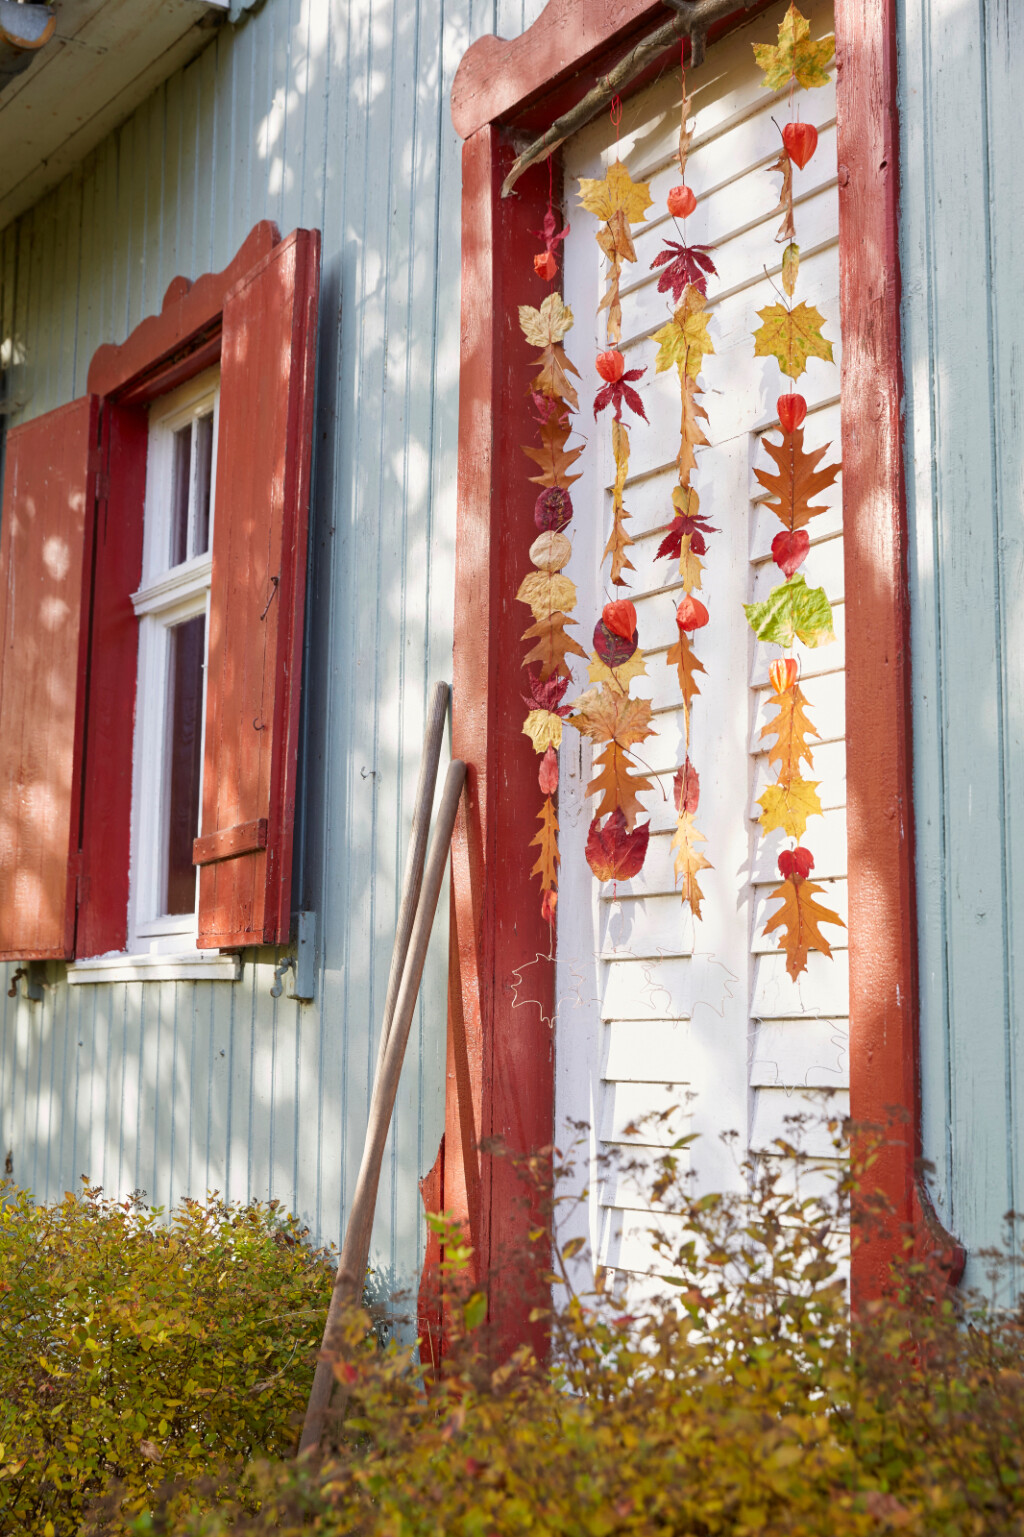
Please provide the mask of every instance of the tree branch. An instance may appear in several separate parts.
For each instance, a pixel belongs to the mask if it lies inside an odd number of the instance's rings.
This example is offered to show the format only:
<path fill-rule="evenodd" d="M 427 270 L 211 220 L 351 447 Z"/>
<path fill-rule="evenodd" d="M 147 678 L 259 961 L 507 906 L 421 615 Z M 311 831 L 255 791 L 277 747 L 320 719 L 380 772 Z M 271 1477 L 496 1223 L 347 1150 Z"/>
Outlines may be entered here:
<path fill-rule="evenodd" d="M 663 4 L 679 13 L 636 44 L 606 76 L 601 77 L 581 101 L 559 118 L 519 155 L 502 185 L 501 197 L 507 197 L 525 170 L 554 151 L 568 138 L 594 119 L 624 88 L 641 74 L 675 41 L 689 35 L 691 42 L 691 67 L 698 67 L 703 61 L 707 28 L 715 22 L 740 9 L 750 10 L 759 0 L 663 0 Z"/>

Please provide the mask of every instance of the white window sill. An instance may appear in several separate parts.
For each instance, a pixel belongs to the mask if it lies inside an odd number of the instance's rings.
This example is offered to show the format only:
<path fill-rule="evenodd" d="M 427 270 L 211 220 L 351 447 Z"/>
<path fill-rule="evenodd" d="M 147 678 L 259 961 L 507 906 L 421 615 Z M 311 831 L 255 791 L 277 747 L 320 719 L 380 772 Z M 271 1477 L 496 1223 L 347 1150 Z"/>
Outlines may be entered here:
<path fill-rule="evenodd" d="M 240 956 L 221 952 L 189 951 L 182 953 L 111 954 L 70 963 L 67 970 L 67 980 L 70 985 L 149 981 L 219 980 L 234 982 L 241 978 L 242 961 Z"/>

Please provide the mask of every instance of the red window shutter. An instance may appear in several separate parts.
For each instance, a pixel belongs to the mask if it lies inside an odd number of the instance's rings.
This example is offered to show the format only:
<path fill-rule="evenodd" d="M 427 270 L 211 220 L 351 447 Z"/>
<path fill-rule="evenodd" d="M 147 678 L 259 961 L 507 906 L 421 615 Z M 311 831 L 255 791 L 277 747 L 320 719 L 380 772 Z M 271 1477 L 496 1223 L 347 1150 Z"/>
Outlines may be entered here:
<path fill-rule="evenodd" d="M 0 540 L 0 959 L 69 958 L 74 951 L 86 683 L 94 521 L 98 402 L 90 395 L 13 430 L 8 436 Z"/>
<path fill-rule="evenodd" d="M 303 629 L 319 273 L 319 233 L 299 230 L 274 248 L 227 296 L 224 306 L 201 832 L 194 849 L 200 867 L 198 945 L 209 948 L 284 943 L 290 931 L 292 850 Z"/>

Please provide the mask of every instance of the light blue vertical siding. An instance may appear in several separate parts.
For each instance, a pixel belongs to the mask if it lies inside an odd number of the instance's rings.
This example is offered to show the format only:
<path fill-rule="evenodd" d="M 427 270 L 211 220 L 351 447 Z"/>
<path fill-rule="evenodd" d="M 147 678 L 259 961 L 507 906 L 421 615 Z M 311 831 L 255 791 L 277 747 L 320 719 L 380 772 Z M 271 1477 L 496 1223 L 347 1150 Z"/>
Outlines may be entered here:
<path fill-rule="evenodd" d="M 936 1188 L 945 1221 L 973 1253 L 1004 1238 L 1003 1214 L 1024 1204 L 1024 438 L 1022 414 L 1024 383 L 1024 200 L 1020 197 L 1020 60 L 1024 47 L 1024 11 L 1017 0 L 901 0 L 902 227 L 914 697 L 915 810 L 917 833 L 925 1153 L 936 1165 Z M 985 1265 L 974 1263 L 969 1279 L 981 1283 Z"/>
<path fill-rule="evenodd" d="M 464 48 L 483 31 L 515 36 L 542 8 L 542 0 L 270 0 L 159 89 L 62 184 L 0 236 L 0 336 L 25 357 L 12 382 L 27 397 L 20 421 L 81 395 L 95 347 L 122 338 L 159 304 L 172 277 L 222 268 L 259 218 L 323 230 L 323 270 L 298 841 L 299 903 L 318 912 L 321 930 L 317 1002 L 307 1006 L 270 998 L 274 953 L 248 954 L 241 983 L 186 982 L 69 988 L 53 965 L 43 1005 L 0 997 L 0 1162 L 10 1150 L 16 1178 L 43 1198 L 57 1195 L 83 1175 L 119 1194 L 139 1187 L 160 1204 L 215 1188 L 232 1198 L 275 1196 L 300 1214 L 319 1238 L 338 1240 L 359 1162 L 429 684 L 450 674 L 455 510 L 459 304 L 460 151 L 447 109 L 451 80 Z M 446 976 L 443 902 L 381 1187 L 373 1259 L 401 1286 L 418 1272 L 422 1229 L 417 1179 L 432 1165 L 443 1123 Z"/>

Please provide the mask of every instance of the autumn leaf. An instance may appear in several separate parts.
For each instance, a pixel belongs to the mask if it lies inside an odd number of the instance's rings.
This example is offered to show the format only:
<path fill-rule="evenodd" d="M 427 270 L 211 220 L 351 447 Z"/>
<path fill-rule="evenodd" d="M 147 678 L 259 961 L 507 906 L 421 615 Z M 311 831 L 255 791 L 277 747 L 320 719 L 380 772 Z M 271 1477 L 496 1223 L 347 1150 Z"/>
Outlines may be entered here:
<path fill-rule="evenodd" d="M 673 779 L 673 802 L 677 813 L 695 813 L 699 807 L 700 786 L 698 773 L 687 756 L 683 765 L 676 773 Z"/>
<path fill-rule="evenodd" d="M 689 903 L 695 918 L 700 919 L 703 894 L 697 878 L 701 870 L 714 868 L 696 845 L 707 842 L 704 835 L 700 833 L 695 824 L 694 814 L 689 811 L 681 811 L 678 816 L 677 826 L 670 846 L 675 852 L 675 872 L 677 881 L 681 881 L 681 896 L 683 901 Z"/>
<path fill-rule="evenodd" d="M 686 374 L 695 381 L 700 373 L 704 356 L 716 351 L 707 331 L 708 314 L 704 313 L 705 299 L 696 290 L 690 289 L 671 320 L 656 332 L 653 339 L 660 345 L 656 361 L 656 371 L 661 372 L 673 366 L 677 367 L 682 378 Z"/>
<path fill-rule="evenodd" d="M 615 421 L 621 423 L 622 405 L 627 404 L 634 413 L 647 422 L 646 414 L 641 398 L 636 390 L 632 387 L 632 383 L 640 379 L 646 371 L 647 367 L 626 371 L 620 379 L 608 382 L 595 394 L 594 405 L 594 418 L 610 404 L 614 405 Z"/>
<path fill-rule="evenodd" d="M 578 407 L 578 395 L 568 376 L 570 373 L 579 377 L 579 372 L 568 358 L 560 345 L 552 344 L 544 349 L 541 359 L 541 371 L 532 382 L 532 387 L 545 395 L 557 397 L 566 402 L 575 411 Z"/>
<path fill-rule="evenodd" d="M 763 323 L 754 333 L 755 345 L 755 356 L 775 356 L 783 373 L 795 380 L 805 369 L 809 357 L 817 357 L 829 362 L 833 361 L 833 344 L 822 336 L 824 318 L 816 308 L 803 302 L 789 310 L 780 302 L 757 311 Z"/>
<path fill-rule="evenodd" d="M 531 875 L 541 875 L 541 890 L 551 890 L 557 885 L 557 867 L 560 861 L 557 843 L 558 824 L 552 800 L 548 795 L 539 814 L 541 828 L 531 842 L 530 847 L 538 846 L 540 851 L 537 861 L 531 871 Z"/>
<path fill-rule="evenodd" d="M 778 30 L 778 44 L 752 44 L 758 66 L 764 73 L 763 86 L 774 91 L 782 89 L 792 78 L 804 89 L 828 85 L 829 77 L 825 67 L 836 52 L 834 35 L 818 40 L 811 39 L 809 23 L 792 2 Z"/>
<path fill-rule="evenodd" d="M 637 649 L 629 660 L 616 667 L 610 667 L 600 658 L 596 651 L 592 653 L 589 669 L 589 678 L 591 682 L 599 684 L 610 684 L 627 693 L 631 683 L 637 676 L 646 675 L 646 666 L 642 650 Z"/>
<path fill-rule="evenodd" d="M 780 472 L 776 475 L 761 469 L 755 469 L 755 475 L 760 484 L 769 494 L 767 505 L 788 531 L 803 528 L 814 517 L 828 510 L 824 505 L 812 506 L 812 500 L 835 482 L 842 466 L 838 463 L 819 468 L 820 462 L 831 446 L 830 442 L 810 452 L 804 450 L 804 429 L 798 426 L 792 433 L 782 434 L 781 443 L 775 444 L 766 433 L 761 438 L 761 444 Z"/>
<path fill-rule="evenodd" d="M 695 449 L 710 445 L 700 425 L 701 421 L 708 421 L 707 412 L 697 398 L 701 391 L 695 379 L 684 373 L 682 377 L 682 409 L 680 435 L 680 447 L 677 459 L 679 479 L 682 485 L 687 485 L 692 470 L 696 468 Z"/>
<path fill-rule="evenodd" d="M 687 594 L 702 590 L 702 581 L 703 563 L 692 549 L 692 544 L 697 535 L 683 537 L 679 558 L 679 570 L 684 590 Z"/>
<path fill-rule="evenodd" d="M 531 671 L 528 675 L 531 693 L 529 697 L 523 696 L 524 701 L 529 707 L 550 711 L 566 718 L 571 712 L 571 707 L 561 704 L 570 681 L 567 677 L 551 677 L 544 683 Z"/>
<path fill-rule="evenodd" d="M 793 196 L 793 163 L 784 147 L 771 169 L 781 174 L 783 178 L 779 201 L 774 212 L 783 211 L 783 220 L 775 237 L 776 244 L 782 241 L 792 242 L 795 237 L 795 230 Z M 793 291 L 786 289 L 790 296 Z"/>
<path fill-rule="evenodd" d="M 599 881 L 626 881 L 636 877 L 643 865 L 649 842 L 649 823 L 644 823 L 631 832 L 627 830 L 626 819 L 622 811 L 616 810 L 609 817 L 603 829 L 600 824 L 600 814 L 595 816 L 589 829 L 585 852 L 587 861 Z"/>
<path fill-rule="evenodd" d="M 603 179 L 580 178 L 579 201 L 585 209 L 602 221 L 609 221 L 616 212 L 622 212 L 631 224 L 644 221 L 646 210 L 653 202 L 647 182 L 635 183 L 624 165 L 617 159 L 608 169 Z"/>
<path fill-rule="evenodd" d="M 540 426 L 541 448 L 523 445 L 523 451 L 541 467 L 542 474 L 530 477 L 531 482 L 547 487 L 567 488 L 580 478 L 579 474 L 569 473 L 571 467 L 583 452 L 583 445 L 567 450 L 566 445 L 571 432 L 571 425 L 553 419 Z"/>
<path fill-rule="evenodd" d="M 519 306 L 519 323 L 529 345 L 542 350 L 554 343 L 561 342 L 574 323 L 573 313 L 556 291 L 546 296 L 539 309 L 524 305 Z"/>
<path fill-rule="evenodd" d="M 826 922 L 845 927 L 838 915 L 820 905 L 814 898 L 825 889 L 819 884 L 794 874 L 769 893 L 769 900 L 780 899 L 782 904 L 765 925 L 765 936 L 780 928 L 784 931 L 779 938 L 779 948 L 787 952 L 786 970 L 794 982 L 806 968 L 809 951 L 813 950 L 830 957 L 832 953 L 829 943 L 821 933 L 819 925 Z"/>
<path fill-rule="evenodd" d="M 634 699 L 608 689 L 593 687 L 581 694 L 575 702 L 571 722 L 582 735 L 597 741 L 615 740 L 623 748 L 644 740 L 652 734 L 651 718 L 652 706 L 648 699 Z"/>
<path fill-rule="evenodd" d="M 669 648 L 666 659 L 667 664 L 677 668 L 680 688 L 687 716 L 693 699 L 701 693 L 695 675 L 707 671 L 696 655 L 692 641 L 686 632 L 679 632 L 679 639 Z"/>
<path fill-rule="evenodd" d="M 788 297 L 792 298 L 796 287 L 800 264 L 800 247 L 792 240 L 783 253 L 781 275 L 783 287 Z"/>
<path fill-rule="evenodd" d="M 664 267 L 659 277 L 657 288 L 658 293 L 672 292 L 674 302 L 678 304 L 686 287 L 691 284 L 706 296 L 708 275 L 717 275 L 717 270 L 711 257 L 707 254 L 712 247 L 705 245 L 688 246 L 669 240 L 651 264 L 651 270 Z"/>
<path fill-rule="evenodd" d="M 769 764 L 775 768 L 779 782 L 784 786 L 800 779 L 802 762 L 813 768 L 813 752 L 808 737 L 821 738 L 806 712 L 806 698 L 798 685 L 794 684 L 781 693 L 773 693 L 768 704 L 776 707 L 776 714 L 767 721 L 760 731 L 760 739 L 775 737 L 774 745 L 769 749 Z"/>
<path fill-rule="evenodd" d="M 543 794 L 551 795 L 557 790 L 559 781 L 559 763 L 558 756 L 554 748 L 549 746 L 543 756 L 538 775 L 539 786 Z"/>
<path fill-rule="evenodd" d="M 527 666 L 535 662 L 539 665 L 541 681 L 545 681 L 555 674 L 569 676 L 569 668 L 565 658 L 569 654 L 586 658 L 586 653 L 575 639 L 566 633 L 565 625 L 576 623 L 563 612 L 553 612 L 540 619 L 523 633 L 523 640 L 535 639 L 537 643 L 524 659 L 522 665 Z"/>
<path fill-rule="evenodd" d="M 586 795 L 601 795 L 602 799 L 595 815 L 601 817 L 618 809 L 622 811 L 629 827 L 633 827 L 637 816 L 643 808 L 638 798 L 638 794 L 653 789 L 650 779 L 641 774 L 632 772 L 633 762 L 626 750 L 617 741 L 609 741 L 594 762 L 598 771 L 588 785 Z"/>
<path fill-rule="evenodd" d="M 769 785 L 758 799 L 758 804 L 762 806 L 762 813 L 759 819 L 765 835 L 776 829 L 782 829 L 788 837 L 801 838 L 805 832 L 808 816 L 824 813 L 817 792 L 819 783 L 796 778 L 785 784 L 781 783 Z"/>
<path fill-rule="evenodd" d="M 533 571 L 523 580 L 516 595 L 517 600 L 529 605 L 535 620 L 540 620 L 555 610 L 571 611 L 575 607 L 577 594 L 575 584 L 560 572 L 544 571 Z"/>
<path fill-rule="evenodd" d="M 549 747 L 558 748 L 562 743 L 562 718 L 556 713 L 536 708 L 529 713 L 523 726 L 523 733 L 530 737 L 536 753 L 543 754 Z"/>
<path fill-rule="evenodd" d="M 602 561 L 611 557 L 610 580 L 613 585 L 628 586 L 623 572 L 636 570 L 625 551 L 635 542 L 624 526 L 631 515 L 619 501 L 614 504 L 612 529 L 602 555 Z"/>
<path fill-rule="evenodd" d="M 616 266 L 625 259 L 631 263 L 636 261 L 636 252 L 625 213 L 621 210 L 616 210 L 596 236 L 600 250 Z"/>
<path fill-rule="evenodd" d="M 749 622 L 759 639 L 788 648 L 797 640 L 811 648 L 832 643 L 835 639 L 831 607 L 823 588 L 808 588 L 804 576 L 800 572 L 775 588 L 763 602 L 743 605 Z"/>

